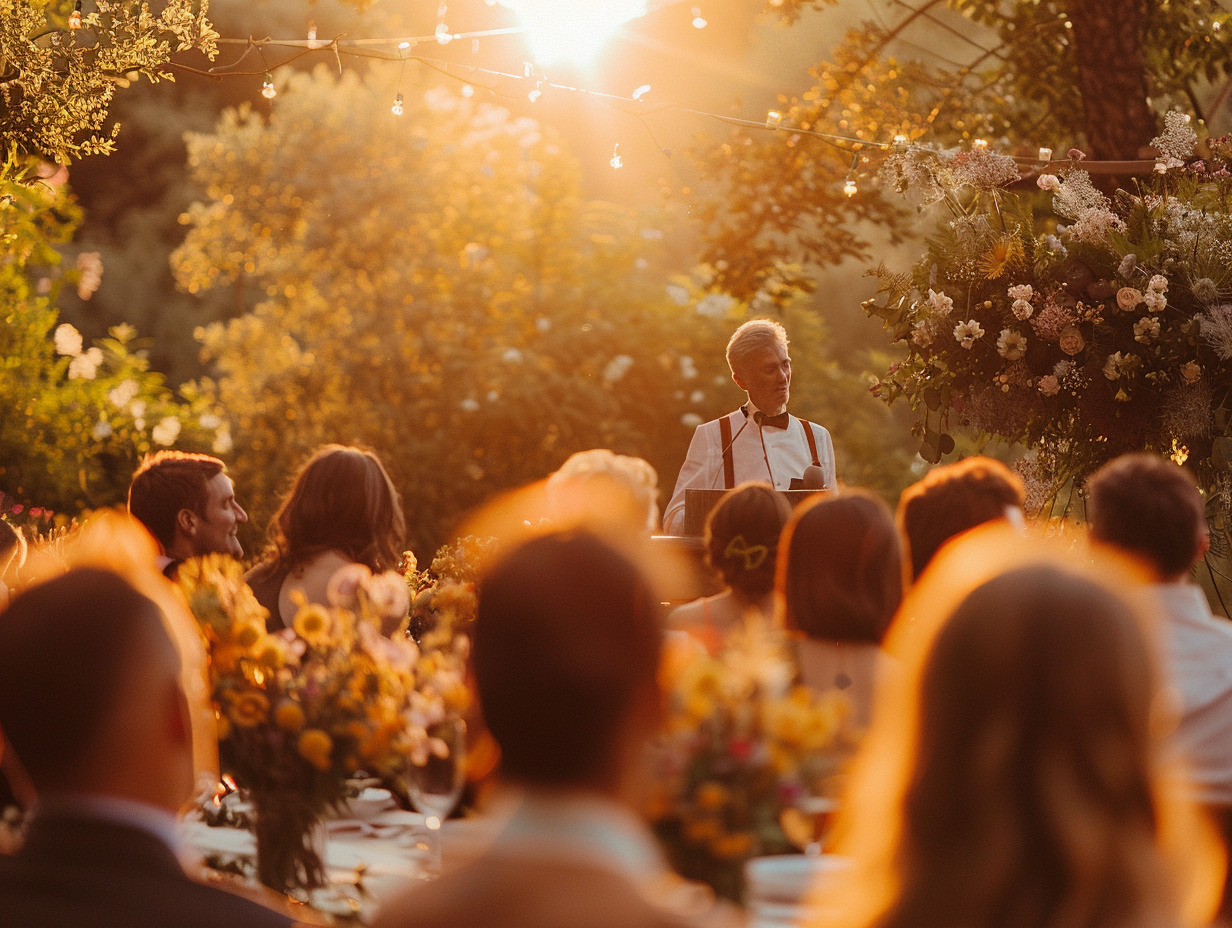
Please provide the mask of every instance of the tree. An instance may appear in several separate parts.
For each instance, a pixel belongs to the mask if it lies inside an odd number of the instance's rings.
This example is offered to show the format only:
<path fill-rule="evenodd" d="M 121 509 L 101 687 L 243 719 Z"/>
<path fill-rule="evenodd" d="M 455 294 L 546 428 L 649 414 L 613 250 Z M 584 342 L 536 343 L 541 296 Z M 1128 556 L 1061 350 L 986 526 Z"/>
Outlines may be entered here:
<path fill-rule="evenodd" d="M 869 21 L 847 34 L 828 59 L 811 69 L 816 83 L 802 93 L 783 95 L 782 131 L 772 134 L 739 131 L 706 166 L 723 179 L 723 205 L 714 208 L 708 259 L 721 269 L 719 283 L 743 298 L 781 275 L 779 264 L 792 261 L 827 266 L 852 255 L 867 257 L 867 241 L 850 225 L 854 218 L 893 222 L 897 209 L 869 186 L 883 147 L 899 134 L 909 143 L 946 147 L 985 137 L 1006 153 L 1033 156 L 1041 145 L 1063 152 L 1073 145 L 1102 160 L 1136 159 L 1159 131 L 1161 114 L 1178 103 L 1203 120 L 1207 83 L 1227 78 L 1229 54 L 1228 13 L 1212 0 L 1181 4 L 1147 3 L 1143 0 L 921 0 L 892 25 Z M 823 142 L 790 132 L 797 127 L 847 137 L 845 158 Z M 772 4 L 790 22 L 820 0 L 784 0 Z M 849 200 L 842 195 L 843 180 L 853 171 L 852 154 L 862 190 Z M 955 51 L 939 49 L 937 35 L 947 36 Z"/>
<path fill-rule="evenodd" d="M 232 467 L 260 525 L 301 459 L 323 441 L 360 442 L 380 452 L 403 495 L 414 546 L 424 555 L 444 541 L 454 520 L 494 491 L 542 478 L 575 450 L 605 446 L 651 460 L 668 492 L 694 425 L 732 407 L 738 394 L 722 362 L 724 340 L 748 309 L 730 298 L 704 294 L 705 274 L 672 277 L 656 256 L 665 220 L 582 199 L 578 167 L 552 130 L 442 86 L 421 85 L 405 91 L 401 118 L 391 115 L 388 90 L 322 71 L 288 78 L 267 121 L 245 107 L 226 113 L 214 134 L 189 139 L 193 175 L 209 196 L 189 209 L 190 235 L 175 257 L 177 277 L 190 290 L 243 285 L 264 298 L 250 314 L 200 333 L 218 375 L 201 388 L 227 410 L 236 444 Z M 832 401 L 820 323 L 789 307 L 789 323 L 797 324 L 804 411 L 817 416 Z"/>

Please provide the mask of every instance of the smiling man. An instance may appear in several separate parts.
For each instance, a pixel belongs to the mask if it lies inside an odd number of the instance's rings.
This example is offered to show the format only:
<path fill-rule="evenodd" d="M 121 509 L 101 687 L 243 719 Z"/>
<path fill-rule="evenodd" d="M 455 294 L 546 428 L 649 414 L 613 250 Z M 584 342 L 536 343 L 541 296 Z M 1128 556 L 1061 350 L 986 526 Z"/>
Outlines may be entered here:
<path fill-rule="evenodd" d="M 789 489 L 801 480 L 810 464 L 819 467 L 826 488 L 835 486 L 835 461 L 831 437 L 826 428 L 794 417 L 786 411 L 790 396 L 791 368 L 786 331 L 779 323 L 759 318 L 742 324 L 730 338 L 725 355 L 734 381 L 749 397 L 741 408 L 721 418 L 698 425 L 663 520 L 665 533 L 677 533 L 684 524 L 686 489 L 729 489 L 748 480 L 768 483 L 778 489 Z"/>
<path fill-rule="evenodd" d="M 221 460 L 207 455 L 172 451 L 161 451 L 145 457 L 132 479 L 128 496 L 128 512 L 149 530 L 162 548 L 160 570 L 173 579 L 180 563 L 187 558 L 218 552 L 241 558 L 243 550 L 237 536 L 238 526 L 249 519 L 236 500 L 232 483 Z"/>

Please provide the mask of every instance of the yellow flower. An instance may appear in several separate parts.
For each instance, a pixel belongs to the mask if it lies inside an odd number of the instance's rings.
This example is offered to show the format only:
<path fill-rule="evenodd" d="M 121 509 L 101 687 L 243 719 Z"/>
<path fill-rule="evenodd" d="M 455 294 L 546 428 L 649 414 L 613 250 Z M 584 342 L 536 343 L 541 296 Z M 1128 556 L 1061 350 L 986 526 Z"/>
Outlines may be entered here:
<path fill-rule="evenodd" d="M 254 623 L 245 622 L 236 624 L 232 629 L 232 641 L 241 649 L 248 650 L 258 643 L 264 634 L 264 628 L 258 626 Z"/>
<path fill-rule="evenodd" d="M 1023 249 L 1021 241 L 1016 236 L 1008 235 L 996 240 L 988 252 L 981 257 L 979 264 L 988 279 L 994 279 L 1002 276 L 1010 265 L 1020 262 L 1023 257 Z"/>
<path fill-rule="evenodd" d="M 274 718 L 275 723 L 281 728 L 292 733 L 302 730 L 306 721 L 304 710 L 300 704 L 294 700 L 289 698 L 281 701 L 275 709 Z"/>
<path fill-rule="evenodd" d="M 234 696 L 229 700 L 228 715 L 234 724 L 241 727 L 252 727 L 258 725 L 266 719 L 269 708 L 269 701 L 263 693 L 253 690 L 246 690 Z"/>
<path fill-rule="evenodd" d="M 722 860 L 738 860 L 748 856 L 752 851 L 755 844 L 753 834 L 745 833 L 726 834 L 709 842 L 709 850 L 713 856 Z"/>
<path fill-rule="evenodd" d="M 694 797 L 696 807 L 701 810 L 716 811 L 724 807 L 730 799 L 730 791 L 720 783 L 713 781 L 705 781 L 697 787 Z"/>
<path fill-rule="evenodd" d="M 327 640 L 332 625 L 330 613 L 323 607 L 315 604 L 307 604 L 300 608 L 293 620 L 293 626 L 296 633 L 305 640 L 311 643 L 321 642 Z"/>
<path fill-rule="evenodd" d="M 687 822 L 683 828 L 685 839 L 694 844 L 706 844 L 719 838 L 723 835 L 723 830 L 719 821 L 711 817 L 704 817 Z"/>
<path fill-rule="evenodd" d="M 297 748 L 299 754 L 316 768 L 327 773 L 331 767 L 331 754 L 333 747 L 332 739 L 326 732 L 314 728 L 303 732 L 298 739 Z"/>

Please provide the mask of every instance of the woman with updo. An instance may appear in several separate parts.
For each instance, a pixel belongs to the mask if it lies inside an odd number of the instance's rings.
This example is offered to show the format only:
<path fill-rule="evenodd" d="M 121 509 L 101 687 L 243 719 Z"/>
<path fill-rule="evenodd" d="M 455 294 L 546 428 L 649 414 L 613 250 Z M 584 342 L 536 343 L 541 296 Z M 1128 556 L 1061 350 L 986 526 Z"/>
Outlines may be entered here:
<path fill-rule="evenodd" d="M 727 635 L 749 619 L 769 625 L 773 615 L 774 587 L 779 536 L 790 515 L 790 507 L 784 497 L 766 484 L 749 482 L 739 485 L 724 495 L 707 518 L 704 537 L 705 560 L 708 566 L 720 575 L 726 589 L 720 593 L 682 605 L 668 615 L 668 628 L 687 632 L 702 642 L 713 655 L 719 652 Z"/>

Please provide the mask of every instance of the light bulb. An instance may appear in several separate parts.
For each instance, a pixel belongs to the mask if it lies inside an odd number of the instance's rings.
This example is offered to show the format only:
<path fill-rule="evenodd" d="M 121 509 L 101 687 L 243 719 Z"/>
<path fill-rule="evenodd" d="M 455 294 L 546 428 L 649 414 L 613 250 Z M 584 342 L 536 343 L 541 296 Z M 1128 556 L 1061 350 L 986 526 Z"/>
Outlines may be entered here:
<path fill-rule="evenodd" d="M 892 144 L 892 147 L 895 152 L 906 152 L 908 145 L 908 140 L 907 136 L 900 134 L 894 136 Z"/>
<path fill-rule="evenodd" d="M 765 124 L 767 129 L 776 129 L 780 127 L 782 120 L 782 114 L 773 110 L 768 112 Z"/>
<path fill-rule="evenodd" d="M 985 150 L 988 148 L 988 144 L 987 140 L 980 138 L 972 140 L 972 150 Z"/>
<path fill-rule="evenodd" d="M 396 96 L 395 100 L 391 108 L 391 112 L 396 116 L 400 116 L 403 115 L 404 109 L 404 96 L 400 91 Z"/>
<path fill-rule="evenodd" d="M 859 191 L 854 177 L 848 177 L 843 188 L 843 193 L 848 197 L 852 197 Z"/>
<path fill-rule="evenodd" d="M 537 87 L 528 93 L 528 98 L 531 103 L 534 103 L 538 101 L 542 95 L 542 91 Z"/>
<path fill-rule="evenodd" d="M 450 32 L 449 28 L 446 24 L 442 23 L 437 25 L 435 32 L 436 41 L 442 45 L 447 45 L 453 41 L 453 36 Z"/>
<path fill-rule="evenodd" d="M 693 17 L 692 24 L 696 29 L 704 29 L 708 24 L 707 20 L 702 15 L 700 7 L 693 7 L 691 12 Z"/>
<path fill-rule="evenodd" d="M 1038 154 L 1038 160 L 1042 162 L 1049 162 L 1052 160 L 1053 150 L 1048 147 L 1040 147 Z"/>
<path fill-rule="evenodd" d="M 619 143 L 616 143 L 614 148 L 613 155 L 609 163 L 613 169 L 619 169 L 623 166 L 623 162 L 619 152 Z"/>
<path fill-rule="evenodd" d="M 277 93 L 271 73 L 267 71 L 265 75 L 261 93 L 264 98 L 271 100 L 276 97 Z"/>

